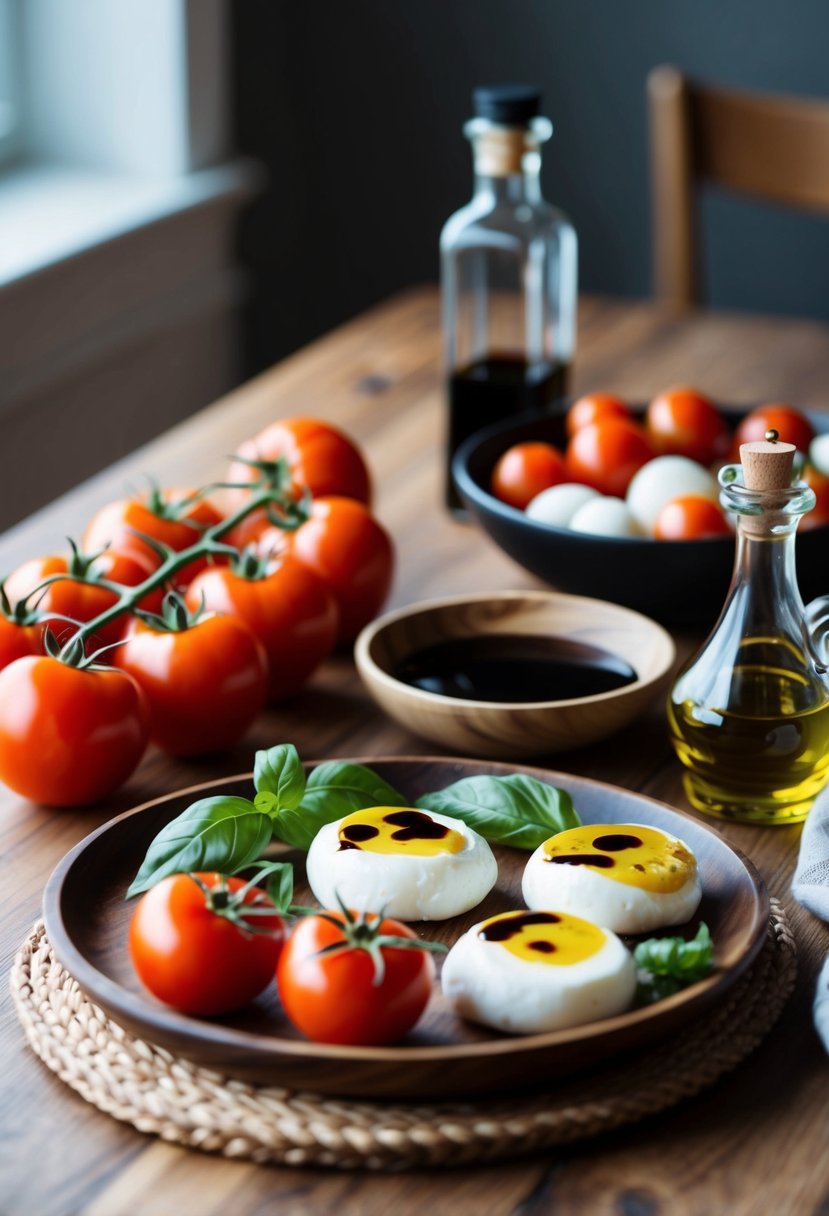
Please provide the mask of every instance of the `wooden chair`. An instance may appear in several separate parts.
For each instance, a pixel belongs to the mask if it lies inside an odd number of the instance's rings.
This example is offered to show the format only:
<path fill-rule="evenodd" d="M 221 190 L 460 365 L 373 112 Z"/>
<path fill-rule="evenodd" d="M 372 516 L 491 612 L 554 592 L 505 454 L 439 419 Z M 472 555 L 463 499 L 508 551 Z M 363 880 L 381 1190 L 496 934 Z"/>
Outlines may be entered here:
<path fill-rule="evenodd" d="M 694 84 L 675 68 L 663 65 L 650 72 L 647 83 L 650 135 L 652 191 L 652 240 L 655 296 L 668 306 L 682 312 L 700 300 L 700 280 L 695 195 L 697 186 L 711 183 L 754 198 L 829 214 L 829 102 L 765 94 L 730 91 Z"/>

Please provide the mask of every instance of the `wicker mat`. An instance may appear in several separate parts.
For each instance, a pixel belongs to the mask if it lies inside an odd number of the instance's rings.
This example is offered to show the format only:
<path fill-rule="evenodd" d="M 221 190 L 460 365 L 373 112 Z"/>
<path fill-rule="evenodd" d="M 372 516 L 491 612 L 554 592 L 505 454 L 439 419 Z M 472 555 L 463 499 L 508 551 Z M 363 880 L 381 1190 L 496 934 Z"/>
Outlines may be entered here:
<path fill-rule="evenodd" d="M 666 1109 L 706 1088 L 744 1059 L 759 1043 L 777 1019 L 794 985 L 797 951 L 781 906 L 773 900 L 767 940 L 753 968 L 731 991 L 727 999 L 684 1031 L 625 1064 L 611 1065 L 588 1076 L 556 1082 L 552 1093 L 471 1104 L 412 1105 L 367 1103 L 253 1085 L 225 1077 L 176 1057 L 160 1048 L 132 1037 L 91 1002 L 54 956 L 42 924 L 37 924 L 15 959 L 10 982 L 17 1010 L 32 1049 L 58 1077 L 99 1109 L 144 1131 L 184 1146 L 265 1163 L 383 1169 L 464 1164 L 515 1157 L 602 1133 Z"/>

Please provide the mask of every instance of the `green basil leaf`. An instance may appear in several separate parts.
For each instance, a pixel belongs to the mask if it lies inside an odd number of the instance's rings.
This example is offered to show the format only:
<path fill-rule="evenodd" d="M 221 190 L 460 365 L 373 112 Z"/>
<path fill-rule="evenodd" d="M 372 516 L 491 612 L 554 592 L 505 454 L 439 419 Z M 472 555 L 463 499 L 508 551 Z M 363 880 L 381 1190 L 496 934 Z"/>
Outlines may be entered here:
<path fill-rule="evenodd" d="M 285 914 L 288 910 L 292 903 L 294 886 L 293 867 L 290 863 L 275 863 L 267 879 L 267 892 L 271 900 L 280 913 Z"/>
<path fill-rule="evenodd" d="M 127 893 L 128 898 L 141 893 L 169 874 L 203 871 L 216 871 L 227 874 L 255 861 L 272 838 L 272 822 L 269 816 L 256 809 L 249 800 L 238 797 L 217 796 L 198 800 L 164 828 L 152 842 L 138 873 Z"/>
<path fill-rule="evenodd" d="M 634 951 L 634 958 L 638 968 L 656 977 L 667 977 L 677 981 L 679 986 L 695 982 L 709 973 L 712 967 L 713 949 L 709 931 L 706 924 L 702 921 L 694 938 L 686 942 L 682 937 L 670 937 L 646 940 L 637 944 Z"/>
<path fill-rule="evenodd" d="M 567 792 L 527 776 L 517 774 L 504 777 L 480 775 L 462 779 L 437 792 L 424 795 L 417 800 L 417 807 L 460 819 L 488 840 L 514 847 L 532 850 L 560 831 L 579 826 L 581 822 Z"/>
<path fill-rule="evenodd" d="M 276 809 L 286 809 L 291 810 L 297 807 L 302 799 L 306 784 L 305 772 L 296 749 L 292 744 L 282 744 L 265 750 L 256 751 L 254 769 L 254 784 L 257 791 L 267 793 L 274 796 L 276 800 Z"/>
<path fill-rule="evenodd" d="M 298 809 L 287 814 L 281 811 L 274 820 L 274 833 L 292 846 L 307 849 L 322 825 L 336 821 L 356 811 L 377 806 L 405 807 L 410 805 L 407 799 L 366 766 L 351 763 L 332 761 L 318 766 L 309 775 L 301 804 Z"/>

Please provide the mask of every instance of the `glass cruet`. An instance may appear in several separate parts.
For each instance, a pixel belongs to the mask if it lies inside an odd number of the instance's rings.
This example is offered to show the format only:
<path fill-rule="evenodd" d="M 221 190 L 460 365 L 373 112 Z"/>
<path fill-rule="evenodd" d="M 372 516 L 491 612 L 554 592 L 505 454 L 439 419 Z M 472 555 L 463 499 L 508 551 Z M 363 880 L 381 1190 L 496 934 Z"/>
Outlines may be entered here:
<path fill-rule="evenodd" d="M 804 820 L 813 799 L 829 777 L 829 685 L 826 678 L 826 600 L 819 600 L 805 610 L 796 583 L 794 539 L 799 518 L 816 504 L 814 493 L 802 482 L 791 483 L 795 446 L 777 441 L 776 431 L 769 431 L 765 441 L 741 446 L 741 466 L 727 466 L 720 471 L 721 503 L 738 519 L 734 571 L 724 608 L 709 638 L 677 677 L 668 700 L 668 717 L 672 743 L 685 770 L 684 789 L 694 809 L 725 819 L 762 824 L 790 824 Z"/>

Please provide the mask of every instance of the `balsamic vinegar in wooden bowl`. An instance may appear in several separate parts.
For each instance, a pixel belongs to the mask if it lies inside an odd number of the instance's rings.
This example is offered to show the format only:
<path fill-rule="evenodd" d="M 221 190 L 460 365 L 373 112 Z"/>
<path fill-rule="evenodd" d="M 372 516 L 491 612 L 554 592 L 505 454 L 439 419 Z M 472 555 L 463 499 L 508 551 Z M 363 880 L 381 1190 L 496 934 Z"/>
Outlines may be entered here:
<path fill-rule="evenodd" d="M 504 757 L 541 755 L 594 743 L 631 722 L 667 684 L 676 652 L 669 634 L 646 617 L 613 604 L 550 592 L 528 591 L 457 597 L 428 602 L 390 613 L 369 625 L 358 638 L 354 656 L 362 678 L 379 704 L 405 727 L 448 748 L 479 756 Z"/>

